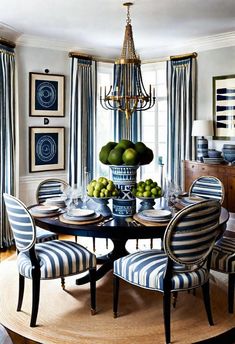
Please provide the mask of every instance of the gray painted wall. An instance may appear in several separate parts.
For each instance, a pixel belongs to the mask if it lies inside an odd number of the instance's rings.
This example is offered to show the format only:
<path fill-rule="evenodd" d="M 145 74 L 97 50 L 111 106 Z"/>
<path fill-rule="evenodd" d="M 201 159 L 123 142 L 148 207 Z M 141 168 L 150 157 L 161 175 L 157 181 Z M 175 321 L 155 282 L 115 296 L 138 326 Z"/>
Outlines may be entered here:
<path fill-rule="evenodd" d="M 212 86 L 212 80 L 213 76 L 231 75 L 235 75 L 235 47 L 229 47 L 206 51 L 198 53 L 198 86 L 197 109 L 197 119 L 213 119 L 213 109 Z M 208 138 L 209 144 L 209 148 L 215 148 L 221 151 L 223 144 L 227 141 L 217 140 L 212 140 Z M 231 140 L 230 142 L 235 144 L 235 141 Z"/>

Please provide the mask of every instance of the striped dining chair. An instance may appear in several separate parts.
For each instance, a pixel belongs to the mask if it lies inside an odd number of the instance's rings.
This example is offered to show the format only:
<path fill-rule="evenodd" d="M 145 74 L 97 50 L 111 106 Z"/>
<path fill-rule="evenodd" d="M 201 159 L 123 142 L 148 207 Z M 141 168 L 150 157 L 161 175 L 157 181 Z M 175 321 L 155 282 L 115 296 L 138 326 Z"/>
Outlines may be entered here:
<path fill-rule="evenodd" d="M 119 280 L 122 279 L 127 282 L 141 288 L 157 291 L 163 293 L 163 307 L 166 343 L 171 343 L 170 321 L 171 293 L 194 289 L 202 286 L 203 298 L 209 323 L 213 325 L 212 315 L 210 305 L 209 281 L 210 259 L 212 249 L 218 235 L 219 218 L 221 206 L 218 201 L 210 200 L 206 200 L 199 203 L 191 205 L 179 211 L 169 223 L 166 229 L 163 241 L 164 251 L 156 250 L 155 249 L 136 252 L 118 259 L 114 262 L 113 275 L 114 273 L 113 308 L 114 317 L 117 317 L 118 306 Z"/>
<path fill-rule="evenodd" d="M 222 205 L 224 198 L 224 188 L 223 184 L 217 177 L 211 176 L 202 176 L 198 178 L 192 183 L 192 184 L 189 189 L 189 196 L 193 196 L 194 195 L 207 199 L 211 199 L 218 200 Z"/>
<path fill-rule="evenodd" d="M 90 277 L 91 311 L 91 315 L 95 314 L 96 306 L 96 256 L 82 246 L 74 242 L 69 241 L 55 240 L 36 244 L 36 231 L 34 221 L 29 211 L 21 201 L 11 195 L 3 194 L 9 221 L 14 237 L 17 250 L 17 262 L 19 274 L 19 289 L 17 311 L 21 310 L 24 292 L 25 278 L 32 279 L 32 306 L 30 326 L 35 328 L 37 319 L 40 291 L 40 280 L 46 280 L 60 278 L 64 279 L 65 277 L 89 271 Z"/>
<path fill-rule="evenodd" d="M 212 252 L 211 265 L 211 269 L 224 273 L 228 274 L 228 312 L 233 314 L 234 306 L 234 299 L 235 277 L 235 239 L 233 238 L 223 236 L 220 240 L 217 241 L 214 247 Z"/>
<path fill-rule="evenodd" d="M 69 186 L 69 184 L 63 180 L 59 179 L 54 179 L 50 178 L 52 179 L 46 179 L 39 184 L 36 191 L 36 200 L 38 204 L 45 202 L 47 198 L 60 197 L 63 193 L 63 188 L 65 188 Z M 43 229 L 37 226 L 36 227 L 36 242 L 39 243 L 45 242 L 58 239 L 58 235 L 56 233 L 46 230 Z"/>

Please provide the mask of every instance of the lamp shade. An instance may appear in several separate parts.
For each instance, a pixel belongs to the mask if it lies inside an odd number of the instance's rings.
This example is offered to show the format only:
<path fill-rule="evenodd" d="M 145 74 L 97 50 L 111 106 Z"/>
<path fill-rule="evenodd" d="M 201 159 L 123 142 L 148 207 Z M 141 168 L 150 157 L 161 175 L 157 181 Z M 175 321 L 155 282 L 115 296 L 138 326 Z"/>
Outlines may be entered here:
<path fill-rule="evenodd" d="M 192 130 L 192 136 L 213 136 L 213 122 L 210 120 L 194 120 Z"/>

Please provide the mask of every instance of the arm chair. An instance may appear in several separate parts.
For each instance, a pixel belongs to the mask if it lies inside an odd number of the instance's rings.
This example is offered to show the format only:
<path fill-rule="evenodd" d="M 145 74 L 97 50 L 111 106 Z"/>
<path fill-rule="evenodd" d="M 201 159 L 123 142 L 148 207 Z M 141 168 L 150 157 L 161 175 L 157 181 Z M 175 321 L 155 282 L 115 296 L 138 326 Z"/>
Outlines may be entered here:
<path fill-rule="evenodd" d="M 39 304 L 40 288 L 40 279 L 44 280 L 62 278 L 84 272 L 89 270 L 90 278 L 91 309 L 91 313 L 95 315 L 96 303 L 96 282 L 95 278 L 96 268 L 96 257 L 84 247 L 74 242 L 69 241 L 55 240 L 36 244 L 36 231 L 34 221 L 30 213 L 22 202 L 16 198 L 7 194 L 3 194 L 9 221 L 14 237 L 17 250 L 17 262 L 19 274 L 19 290 L 17 311 L 21 310 L 24 292 L 25 277 L 32 280 L 32 308 L 30 324 L 31 327 L 36 326 L 36 322 Z"/>
<path fill-rule="evenodd" d="M 202 287 L 203 297 L 209 324 L 213 325 L 212 315 L 210 305 L 209 282 L 209 277 L 210 257 L 213 246 L 218 235 L 218 228 L 220 212 L 221 207 L 218 201 L 206 200 L 196 204 L 190 205 L 177 213 L 167 226 L 163 241 L 164 248 L 164 252 L 155 249 L 132 253 L 115 261 L 113 271 L 114 276 L 113 307 L 114 317 L 117 317 L 118 305 L 119 284 L 120 278 L 129 283 L 142 288 L 158 291 L 163 294 L 163 308 L 165 331 L 165 337 L 166 343 L 170 343 L 170 319 L 171 293 Z"/>
<path fill-rule="evenodd" d="M 228 274 L 228 312 L 233 314 L 234 304 L 234 299 L 235 277 L 235 239 L 223 236 L 220 240 L 216 242 L 212 252 L 211 265 L 211 269 L 224 273 Z"/>
<path fill-rule="evenodd" d="M 47 198 L 59 197 L 59 196 L 63 194 L 63 187 L 65 188 L 69 186 L 70 185 L 66 182 L 60 179 L 46 179 L 39 184 L 36 191 L 36 199 L 37 203 L 41 203 L 45 202 Z M 46 230 L 43 229 L 37 226 L 36 227 L 36 242 L 39 243 L 45 242 L 58 239 L 58 235 L 56 233 Z"/>
<path fill-rule="evenodd" d="M 218 200 L 222 205 L 224 198 L 224 193 L 225 193 L 223 184 L 217 177 L 211 176 L 201 176 L 194 181 L 190 187 L 189 192 L 189 196 L 197 195 L 198 196 L 207 199 L 213 199 Z"/>

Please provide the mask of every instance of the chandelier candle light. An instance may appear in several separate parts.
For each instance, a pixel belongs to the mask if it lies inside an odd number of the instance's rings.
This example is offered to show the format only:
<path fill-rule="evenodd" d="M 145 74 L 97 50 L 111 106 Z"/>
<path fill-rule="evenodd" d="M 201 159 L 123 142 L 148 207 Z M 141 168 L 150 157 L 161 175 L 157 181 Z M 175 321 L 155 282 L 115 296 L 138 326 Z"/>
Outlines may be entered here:
<path fill-rule="evenodd" d="M 100 90 L 100 102 L 103 108 L 109 110 L 117 110 L 123 112 L 126 118 L 126 138 L 130 140 L 130 126 L 129 121 L 133 112 L 147 110 L 154 106 L 156 98 L 155 95 L 155 88 L 152 89 L 151 84 L 149 87 L 149 95 L 146 91 L 143 82 L 141 72 L 141 62 L 135 51 L 130 14 L 129 9 L 134 3 L 129 2 L 122 4 L 127 7 L 127 14 L 125 34 L 121 56 L 115 63 L 115 72 L 113 86 L 110 87 L 107 93 L 105 86 L 103 94 L 101 86 Z"/>

